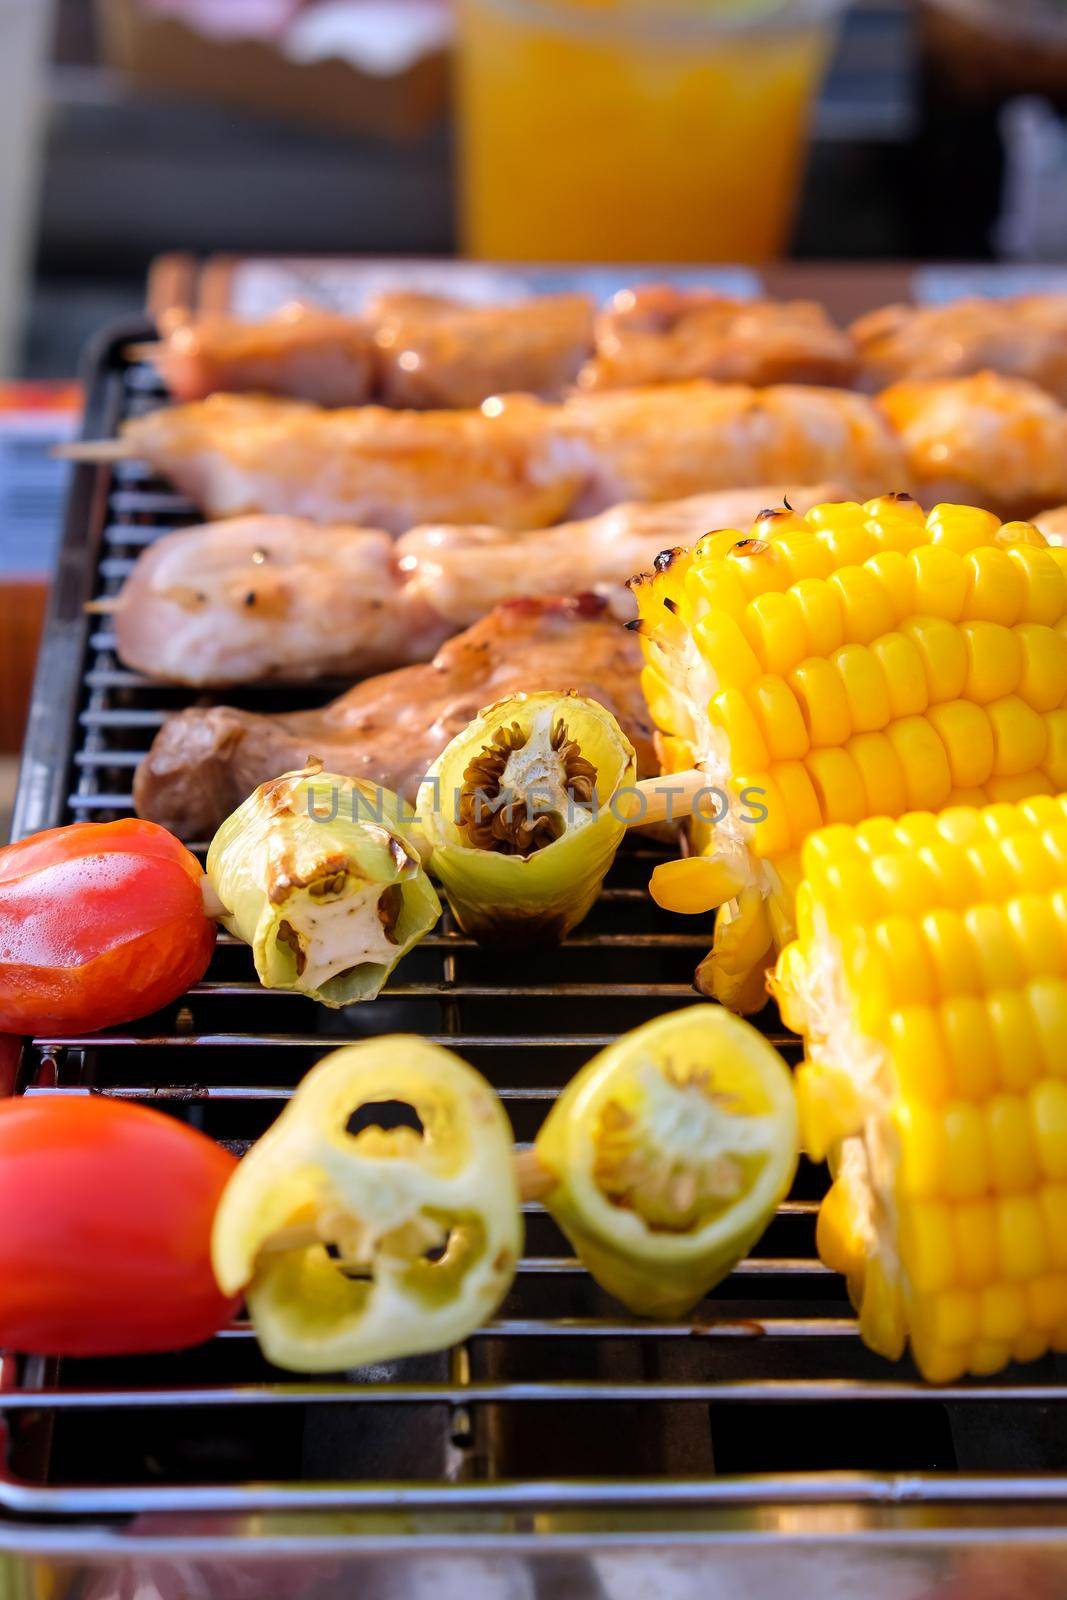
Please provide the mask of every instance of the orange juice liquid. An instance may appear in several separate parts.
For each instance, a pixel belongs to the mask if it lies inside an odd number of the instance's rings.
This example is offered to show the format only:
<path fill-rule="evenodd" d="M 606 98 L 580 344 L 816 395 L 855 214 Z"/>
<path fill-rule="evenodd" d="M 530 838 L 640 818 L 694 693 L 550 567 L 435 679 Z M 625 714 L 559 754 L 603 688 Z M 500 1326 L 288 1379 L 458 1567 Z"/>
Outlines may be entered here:
<path fill-rule="evenodd" d="M 651 0 L 643 9 L 603 0 L 460 0 L 459 98 L 461 131 L 460 184 L 465 249 L 474 256 L 510 260 L 763 261 L 780 253 L 788 237 L 811 109 L 828 51 L 831 29 L 826 21 L 783 27 L 718 28 L 713 5 L 689 8 L 685 23 L 674 27 Z"/>

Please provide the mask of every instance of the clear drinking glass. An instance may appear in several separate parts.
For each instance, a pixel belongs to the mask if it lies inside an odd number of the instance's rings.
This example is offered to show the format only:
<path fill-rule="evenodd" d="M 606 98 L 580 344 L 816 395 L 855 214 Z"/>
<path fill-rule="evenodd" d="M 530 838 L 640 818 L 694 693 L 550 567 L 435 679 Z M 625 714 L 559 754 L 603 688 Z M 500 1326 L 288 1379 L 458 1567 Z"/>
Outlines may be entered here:
<path fill-rule="evenodd" d="M 843 0 L 459 0 L 458 98 L 460 125 L 459 183 L 464 244 L 469 255 L 510 260 L 763 261 L 780 253 L 788 237 L 811 115 Z"/>

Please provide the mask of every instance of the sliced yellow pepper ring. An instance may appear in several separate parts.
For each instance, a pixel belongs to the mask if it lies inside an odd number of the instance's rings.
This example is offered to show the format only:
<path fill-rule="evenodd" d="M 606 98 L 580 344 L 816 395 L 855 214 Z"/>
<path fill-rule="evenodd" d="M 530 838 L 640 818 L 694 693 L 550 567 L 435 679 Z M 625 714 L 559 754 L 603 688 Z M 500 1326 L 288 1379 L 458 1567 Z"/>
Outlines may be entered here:
<path fill-rule="evenodd" d="M 335 1371 L 448 1347 L 466 1337 L 495 1312 L 512 1281 L 524 1240 L 510 1125 L 498 1097 L 480 1075 L 450 1052 L 416 1037 L 391 1035 L 353 1045 L 328 1056 L 304 1079 L 283 1114 L 240 1163 L 218 1206 L 211 1251 L 216 1277 L 229 1293 L 243 1292 L 263 1353 L 277 1366 L 302 1372 Z M 396 1126 L 398 1108 L 407 1108 L 407 1123 Z"/>
<path fill-rule="evenodd" d="M 554 1181 L 545 1198 L 546 1205 L 597 1282 L 637 1314 L 670 1317 L 685 1314 L 739 1261 L 763 1232 L 792 1181 L 797 1159 L 797 1116 L 791 1076 L 783 1059 L 753 1027 L 716 1005 L 695 1005 L 658 1018 L 626 1035 L 588 1063 L 558 1099 L 536 1142 L 537 1157 Z"/>

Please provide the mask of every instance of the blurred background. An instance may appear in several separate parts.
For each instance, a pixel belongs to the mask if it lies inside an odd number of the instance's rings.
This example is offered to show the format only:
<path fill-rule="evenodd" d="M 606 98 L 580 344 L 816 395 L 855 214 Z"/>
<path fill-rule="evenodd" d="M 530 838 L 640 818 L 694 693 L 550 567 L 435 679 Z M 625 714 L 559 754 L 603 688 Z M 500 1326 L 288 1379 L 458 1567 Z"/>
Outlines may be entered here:
<path fill-rule="evenodd" d="M 78 353 L 102 324 L 144 311 L 149 266 L 163 254 L 466 256 L 515 261 L 681 261 L 694 263 L 1005 262 L 1004 292 L 1067 261 L 1067 0 L 567 0 L 0 0 L 0 820 L 22 721 L 59 524 L 64 475 L 47 448 L 76 425 Z M 156 273 L 157 298 L 181 299 L 181 275 Z"/>

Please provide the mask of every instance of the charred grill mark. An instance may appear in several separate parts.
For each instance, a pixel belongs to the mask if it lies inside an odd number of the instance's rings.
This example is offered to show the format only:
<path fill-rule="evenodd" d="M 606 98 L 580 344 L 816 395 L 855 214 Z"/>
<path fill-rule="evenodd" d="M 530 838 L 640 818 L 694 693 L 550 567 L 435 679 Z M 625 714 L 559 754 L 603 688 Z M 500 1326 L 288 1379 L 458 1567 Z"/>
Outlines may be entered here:
<path fill-rule="evenodd" d="M 397 932 L 397 926 L 403 906 L 403 890 L 399 884 L 392 884 L 383 890 L 377 904 L 377 914 L 386 938 L 394 945 L 401 942 Z"/>
<path fill-rule="evenodd" d="M 296 965 L 297 977 L 302 976 L 306 968 L 307 958 L 299 937 L 296 931 L 287 920 L 283 920 L 279 926 L 277 934 L 277 943 L 290 949 L 294 956 Z"/>

